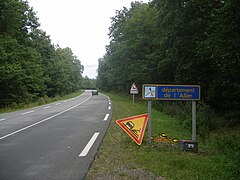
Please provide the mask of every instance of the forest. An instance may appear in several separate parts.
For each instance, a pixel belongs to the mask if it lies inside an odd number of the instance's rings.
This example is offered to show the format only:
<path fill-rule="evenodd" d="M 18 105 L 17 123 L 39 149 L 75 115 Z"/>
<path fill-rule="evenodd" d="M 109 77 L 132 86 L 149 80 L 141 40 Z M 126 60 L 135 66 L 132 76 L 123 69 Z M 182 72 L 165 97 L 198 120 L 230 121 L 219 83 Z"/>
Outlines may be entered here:
<path fill-rule="evenodd" d="M 197 0 L 153 0 L 148 3 L 136 2 L 132 2 L 130 8 L 123 8 L 117 11 L 112 20 L 109 32 L 110 43 L 106 47 L 106 54 L 101 58 L 99 58 L 97 86 L 104 91 L 110 91 L 128 94 L 132 83 L 136 83 L 137 87 L 141 90 L 142 84 L 169 84 L 200 85 L 201 89 L 201 103 L 208 107 L 221 117 L 224 117 L 224 123 L 232 126 L 239 124 L 240 114 L 240 32 L 240 1 L 236 0 L 213 0 L 209 1 Z"/>
<path fill-rule="evenodd" d="M 43 97 L 49 97 L 62 96 L 77 91 L 81 88 L 83 79 L 82 75 L 84 68 L 80 60 L 79 61 L 70 48 L 62 48 L 52 43 L 50 38 L 45 31 L 41 30 L 36 14 L 26 0 L 1 0 L 0 3 L 0 108 L 6 107 L 18 104 L 25 103 L 34 102 Z"/>

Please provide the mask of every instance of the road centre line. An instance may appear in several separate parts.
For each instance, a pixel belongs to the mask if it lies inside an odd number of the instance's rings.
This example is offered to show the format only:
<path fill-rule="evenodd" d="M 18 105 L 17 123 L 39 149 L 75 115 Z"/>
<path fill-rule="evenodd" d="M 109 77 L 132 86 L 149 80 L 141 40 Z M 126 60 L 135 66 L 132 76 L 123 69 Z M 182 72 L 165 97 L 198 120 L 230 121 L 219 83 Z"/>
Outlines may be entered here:
<path fill-rule="evenodd" d="M 109 111 L 111 108 L 111 106 L 109 106 L 108 109 Z"/>
<path fill-rule="evenodd" d="M 96 140 L 98 136 L 100 133 L 101 132 L 95 132 L 94 134 L 89 141 L 85 147 L 79 155 L 79 157 L 85 157 L 88 153 L 92 146 Z"/>
<path fill-rule="evenodd" d="M 108 119 L 109 115 L 110 114 L 106 114 L 103 120 L 104 121 L 106 121 Z"/>
<path fill-rule="evenodd" d="M 43 107 L 43 109 L 46 109 L 52 107 L 50 106 L 47 106 Z"/>
<path fill-rule="evenodd" d="M 24 115 L 34 112 L 34 110 L 30 111 L 26 112 L 20 114 L 23 115 Z"/>
<path fill-rule="evenodd" d="M 2 118 L 1 120 L 0 118 L 0 121 L 2 121 L 6 120 L 6 118 Z"/>
<path fill-rule="evenodd" d="M 18 130 L 4 136 L 0 137 L 0 140 L 4 139 L 8 137 L 23 131 L 37 125 L 46 121 L 55 117 L 68 111 L 82 104 L 87 101 L 92 97 L 90 95 L 89 97 L 80 103 L 77 104 L 67 109 L 56 114 L 42 120 L 30 125 Z"/>
<path fill-rule="evenodd" d="M 57 103 L 54 105 L 60 105 L 62 103 Z"/>

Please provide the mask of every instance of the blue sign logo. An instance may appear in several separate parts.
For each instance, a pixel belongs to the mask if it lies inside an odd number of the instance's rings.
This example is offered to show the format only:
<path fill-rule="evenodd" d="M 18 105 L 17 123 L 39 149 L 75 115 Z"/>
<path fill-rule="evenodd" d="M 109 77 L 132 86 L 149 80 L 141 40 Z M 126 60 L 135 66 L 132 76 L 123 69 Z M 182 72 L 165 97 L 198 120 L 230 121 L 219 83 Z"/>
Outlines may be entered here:
<path fill-rule="evenodd" d="M 144 98 L 156 98 L 156 86 L 144 86 Z"/>

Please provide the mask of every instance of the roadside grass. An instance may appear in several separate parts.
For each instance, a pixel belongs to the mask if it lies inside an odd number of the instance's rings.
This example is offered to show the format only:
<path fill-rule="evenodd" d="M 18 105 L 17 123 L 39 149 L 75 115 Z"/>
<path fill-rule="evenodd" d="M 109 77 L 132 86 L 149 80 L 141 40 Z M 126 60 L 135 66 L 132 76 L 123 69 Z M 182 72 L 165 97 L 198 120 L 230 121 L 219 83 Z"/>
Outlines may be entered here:
<path fill-rule="evenodd" d="M 236 148 L 233 150 L 234 156 L 230 155 L 227 157 L 228 147 L 226 147 L 226 151 L 221 152 L 222 146 L 227 146 L 228 142 L 228 140 L 223 141 L 224 137 L 231 136 L 227 133 L 223 138 L 219 138 L 218 133 L 206 140 L 199 139 L 199 152 L 197 153 L 184 152 L 179 148 L 178 144 L 174 144 L 161 142 L 152 142 L 151 146 L 148 145 L 147 139 L 148 134 L 146 130 L 142 145 L 138 146 L 115 122 L 116 120 L 141 114 L 147 113 L 147 104 L 141 101 L 137 101 L 133 106 L 131 99 L 121 96 L 111 94 L 107 94 L 111 99 L 113 103 L 113 117 L 108 130 L 94 162 L 88 174 L 86 179 L 236 179 L 239 174 L 239 143 L 233 146 Z M 174 137 L 178 139 L 191 139 L 191 127 L 188 129 L 184 129 L 176 118 L 154 110 L 152 108 L 152 137 L 158 137 L 162 133 L 167 134 L 170 139 Z M 237 136 L 239 139 L 239 130 Z M 230 142 L 236 141 L 235 139 Z"/>
<path fill-rule="evenodd" d="M 63 100 L 72 98 L 78 96 L 84 92 L 85 91 L 81 90 L 80 91 L 72 93 L 67 95 L 61 96 L 57 96 L 53 98 L 47 97 L 43 97 L 36 101 L 37 102 L 22 103 L 18 104 L 14 104 L 11 106 L 5 107 L 0 109 L 0 114 L 11 112 L 18 110 L 20 110 L 34 107 L 50 103 Z"/>

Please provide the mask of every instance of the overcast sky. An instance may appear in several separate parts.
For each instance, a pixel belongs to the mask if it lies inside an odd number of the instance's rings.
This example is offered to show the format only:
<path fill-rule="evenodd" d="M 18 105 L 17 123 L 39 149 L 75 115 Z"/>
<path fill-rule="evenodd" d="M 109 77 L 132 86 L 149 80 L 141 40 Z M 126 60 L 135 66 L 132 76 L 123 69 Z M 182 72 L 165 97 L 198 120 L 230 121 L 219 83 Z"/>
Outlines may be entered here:
<path fill-rule="evenodd" d="M 114 17 L 116 10 L 120 10 L 123 6 L 130 7 L 131 0 L 62 0 L 28 0 L 29 4 L 33 8 L 37 15 L 41 24 L 40 28 L 48 33 L 51 39 L 53 44 L 59 44 L 60 48 L 70 47 L 74 53 L 78 58 L 84 66 L 84 71 L 83 75 L 85 78 L 86 74 L 89 78 L 95 78 L 97 74 L 98 59 L 102 57 L 105 53 L 105 46 L 109 44 L 108 33 L 108 29 L 111 25 L 111 21 L 110 17 Z M 149 2 L 149 0 L 142 0 L 142 2 Z"/>

